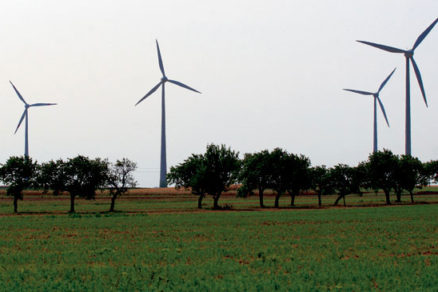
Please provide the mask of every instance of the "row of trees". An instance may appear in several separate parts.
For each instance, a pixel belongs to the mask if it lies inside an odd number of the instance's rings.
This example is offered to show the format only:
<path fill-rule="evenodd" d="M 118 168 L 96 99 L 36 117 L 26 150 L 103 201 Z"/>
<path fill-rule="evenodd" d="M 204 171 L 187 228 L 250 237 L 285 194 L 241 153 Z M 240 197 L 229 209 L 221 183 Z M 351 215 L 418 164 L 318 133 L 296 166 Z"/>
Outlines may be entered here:
<path fill-rule="evenodd" d="M 406 190 L 414 203 L 414 189 L 438 180 L 438 161 L 423 163 L 416 158 L 404 155 L 398 156 L 387 150 L 376 152 L 370 155 L 367 160 L 354 167 L 342 164 L 329 168 L 322 166 L 312 166 L 309 158 L 303 155 L 296 155 L 279 148 L 270 151 L 266 150 L 246 155 L 240 161 L 238 153 L 225 146 L 210 144 L 204 154 L 193 154 L 182 163 L 171 168 L 167 178 L 168 182 L 179 188 L 190 189 L 192 193 L 198 196 L 198 208 L 202 208 L 202 201 L 208 195 L 213 196 L 213 208 L 218 209 L 221 194 L 229 189 L 232 184 L 239 183 L 238 195 L 244 197 L 258 193 L 261 207 L 265 207 L 263 197 L 266 190 L 272 190 L 275 194 L 275 207 L 279 208 L 279 198 L 287 194 L 291 197 L 290 205 L 294 206 L 296 196 L 305 191 L 312 190 L 317 194 L 319 207 L 322 205 L 322 195 L 337 194 L 334 206 L 342 199 L 345 206 L 345 196 L 355 193 L 360 194 L 365 190 L 384 191 L 387 204 L 391 204 L 390 195 L 392 191 L 396 194 L 396 201 L 400 202 L 402 194 Z M 63 192 L 68 192 L 70 196 L 70 212 L 75 212 L 75 198 L 80 197 L 94 200 L 97 189 L 108 189 L 111 195 L 111 203 L 109 211 L 114 211 L 115 200 L 137 184 L 132 176 L 137 164 L 127 159 L 119 160 L 115 163 L 110 163 L 106 160 L 78 156 L 65 160 L 57 160 L 39 164 L 26 157 L 11 157 L 0 168 L 0 178 L 7 186 L 7 194 L 13 197 L 15 213 L 18 209 L 18 200 L 23 199 L 23 189 L 32 188 L 51 190 L 55 196 Z"/>
<path fill-rule="evenodd" d="M 310 159 L 306 156 L 289 153 L 283 149 L 277 148 L 272 151 L 265 150 L 255 153 L 245 155 L 243 160 L 239 160 L 238 153 L 225 146 L 208 145 L 205 154 L 193 154 L 182 163 L 171 168 L 167 181 L 174 184 L 178 188 L 191 189 L 192 193 L 198 196 L 198 208 L 202 208 L 202 200 L 208 194 L 213 196 L 214 202 L 214 208 L 219 208 L 218 203 L 221 194 L 229 188 L 231 184 L 240 182 L 241 186 L 238 190 L 238 195 L 243 197 L 251 195 L 257 190 L 261 207 L 265 207 L 263 196 L 265 191 L 269 189 L 275 193 L 275 207 L 279 208 L 279 200 L 282 195 L 287 194 L 291 197 L 291 206 L 295 205 L 295 199 L 301 192 L 311 190 L 317 194 L 319 207 L 322 205 L 322 195 L 337 194 L 334 206 L 342 199 L 345 206 L 345 197 L 349 194 L 361 194 L 365 190 L 384 191 L 387 204 L 391 204 L 390 197 L 391 190 L 396 194 L 396 202 L 400 202 L 403 191 L 408 191 L 414 203 L 414 189 L 438 180 L 438 161 L 423 163 L 418 159 L 407 155 L 398 156 L 387 150 L 376 152 L 370 155 L 367 161 L 359 163 L 355 168 L 344 164 L 339 164 L 331 168 L 324 166 L 318 166 L 312 167 Z"/>
<path fill-rule="evenodd" d="M 114 211 L 115 202 L 118 197 L 127 192 L 128 188 L 135 187 L 136 183 L 133 176 L 133 171 L 137 168 L 136 164 L 128 159 L 117 160 L 116 163 L 111 163 L 106 160 L 98 159 L 93 159 L 83 156 L 79 156 L 65 160 L 61 159 L 45 163 L 39 164 L 28 157 L 10 157 L 5 164 L 0 166 L 0 181 L 3 181 L 7 186 L 7 195 L 13 196 L 14 212 L 18 213 L 18 201 L 23 199 L 23 190 L 30 188 L 44 189 L 45 192 L 52 190 L 54 195 L 58 195 L 62 192 L 68 192 L 70 196 L 70 213 L 75 212 L 75 198 L 79 197 L 89 199 L 95 199 L 96 190 L 101 189 L 108 189 L 111 196 L 110 212 Z"/>

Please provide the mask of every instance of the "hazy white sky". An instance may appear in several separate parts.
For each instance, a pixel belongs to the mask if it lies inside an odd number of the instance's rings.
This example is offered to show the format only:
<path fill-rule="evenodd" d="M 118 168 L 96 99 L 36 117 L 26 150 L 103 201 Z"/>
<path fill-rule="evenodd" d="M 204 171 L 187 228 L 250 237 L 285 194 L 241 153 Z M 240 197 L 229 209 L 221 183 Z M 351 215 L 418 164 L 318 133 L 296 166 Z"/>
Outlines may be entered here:
<path fill-rule="evenodd" d="M 12 155 L 22 155 L 24 150 L 24 127 L 12 135 L 24 108 L 7 81 L 12 80 L 28 102 L 57 102 L 57 107 L 31 108 L 29 115 L 30 155 L 39 162 L 81 154 L 93 157 L 107 157 L 111 160 L 126 157 L 137 162 L 140 167 L 135 176 L 141 186 L 157 186 L 159 179 L 160 131 L 160 92 L 156 93 L 134 108 L 135 103 L 158 82 L 161 76 L 158 66 L 155 39 L 159 41 L 167 76 L 200 90 L 202 95 L 169 84 L 166 89 L 168 167 L 180 163 L 190 154 L 203 152 L 208 143 L 227 144 L 242 154 L 277 147 L 309 156 L 313 165 L 344 163 L 353 164 L 366 159 L 372 148 L 372 98 L 342 91 L 347 88 L 375 91 L 386 76 L 397 66 L 396 72 L 381 94 L 392 127 L 388 128 L 379 112 L 379 149 L 387 148 L 398 154 L 404 153 L 405 70 L 403 56 L 384 52 L 355 42 L 359 39 L 410 49 L 416 39 L 438 16 L 438 0 L 374 0 L 358 1 L 314 0 L 262 1 L 258 0 L 186 1 L 102 1 L 17 0 L 0 2 L 0 95 L 1 99 L 0 134 L 0 163 Z M 438 140 L 435 136 L 438 131 L 438 26 L 416 50 L 415 58 L 421 71 L 429 103 L 428 110 L 424 105 L 415 77 L 411 74 L 412 100 L 412 153 L 424 161 L 438 158 Z"/>

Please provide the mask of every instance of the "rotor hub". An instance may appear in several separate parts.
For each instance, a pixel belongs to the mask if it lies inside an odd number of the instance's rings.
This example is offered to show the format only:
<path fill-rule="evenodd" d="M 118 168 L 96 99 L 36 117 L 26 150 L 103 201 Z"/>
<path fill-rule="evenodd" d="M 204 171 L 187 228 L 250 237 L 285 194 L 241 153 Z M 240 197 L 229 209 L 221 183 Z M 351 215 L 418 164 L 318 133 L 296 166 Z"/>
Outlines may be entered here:
<path fill-rule="evenodd" d="M 409 58 L 413 57 L 414 53 L 414 51 L 410 50 L 412 51 L 407 51 L 405 52 L 405 56 Z"/>
<path fill-rule="evenodd" d="M 165 76 L 164 75 L 161 79 L 163 83 L 164 82 L 168 81 L 168 78 Z"/>

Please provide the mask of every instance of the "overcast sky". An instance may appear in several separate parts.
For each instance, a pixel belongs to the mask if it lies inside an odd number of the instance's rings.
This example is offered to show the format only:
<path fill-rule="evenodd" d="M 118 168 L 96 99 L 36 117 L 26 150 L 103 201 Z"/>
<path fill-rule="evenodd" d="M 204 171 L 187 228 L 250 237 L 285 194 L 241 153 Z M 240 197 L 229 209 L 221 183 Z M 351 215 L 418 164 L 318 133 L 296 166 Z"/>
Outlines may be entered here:
<path fill-rule="evenodd" d="M 385 125 L 382 113 L 378 115 L 379 149 L 387 148 L 398 154 L 404 154 L 405 80 L 404 57 L 360 44 L 354 40 L 366 40 L 406 49 L 411 48 L 417 38 L 438 16 L 438 0 L 376 0 L 356 1 L 314 0 L 262 1 L 258 0 L 186 1 L 103 1 L 16 0 L 0 2 L 0 109 L 0 163 L 12 155 L 24 155 L 24 127 L 13 134 L 24 108 L 8 81 L 13 81 L 28 103 L 57 102 L 55 107 L 31 108 L 29 114 L 29 133 L 30 155 L 39 162 L 82 155 L 115 159 L 126 157 L 137 162 L 139 167 L 136 177 L 141 186 L 155 187 L 159 183 L 161 103 L 159 91 L 135 107 L 135 103 L 161 79 L 155 44 L 158 38 L 167 75 L 202 92 L 198 94 L 170 84 L 166 86 L 167 132 L 167 158 L 169 167 L 181 162 L 192 153 L 204 153 L 207 143 L 226 144 L 243 154 L 278 147 L 310 157 L 313 165 L 345 163 L 353 165 L 365 159 L 372 150 L 373 104 L 371 97 L 344 92 L 342 88 L 376 91 L 380 84 L 396 66 L 396 72 L 381 94 L 391 127 Z M 415 58 L 421 70 L 430 108 L 424 105 L 415 77 L 411 74 L 412 114 L 412 154 L 425 161 L 438 157 L 438 35 L 437 26 L 416 50 Z"/>

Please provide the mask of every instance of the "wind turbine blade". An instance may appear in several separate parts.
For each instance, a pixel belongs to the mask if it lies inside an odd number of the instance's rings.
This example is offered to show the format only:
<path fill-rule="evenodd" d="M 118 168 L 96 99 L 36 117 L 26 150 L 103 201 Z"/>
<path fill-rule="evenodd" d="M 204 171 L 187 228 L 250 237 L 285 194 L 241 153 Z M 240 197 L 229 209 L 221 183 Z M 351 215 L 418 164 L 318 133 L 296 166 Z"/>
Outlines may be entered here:
<path fill-rule="evenodd" d="M 36 104 L 31 104 L 30 107 L 39 106 L 45 106 L 58 105 L 55 103 L 34 103 Z"/>
<path fill-rule="evenodd" d="M 18 130 L 22 123 L 27 113 L 27 109 L 25 109 L 21 117 L 17 127 L 14 133 L 15 134 Z"/>
<path fill-rule="evenodd" d="M 422 34 L 418 37 L 414 45 L 412 50 L 415 50 L 419 45 L 425 38 L 433 28 L 438 21 L 438 17 Z"/>
<path fill-rule="evenodd" d="M 134 105 L 137 105 L 153 93 L 157 90 L 162 83 L 163 82 L 160 82 L 155 86 L 142 98 Z"/>
<path fill-rule="evenodd" d="M 384 50 L 389 52 L 396 53 L 405 53 L 405 50 L 403 50 L 396 48 L 384 45 L 374 43 L 370 42 L 357 40 L 357 42 L 358 42 L 371 46 Z"/>
<path fill-rule="evenodd" d="M 157 40 L 156 39 L 157 52 L 158 54 L 159 66 L 163 76 L 165 76 L 165 73 L 163 64 L 161 55 L 159 45 Z"/>
<path fill-rule="evenodd" d="M 167 80 L 171 83 L 175 84 L 179 86 L 193 91 L 198 93 L 202 93 L 198 91 L 197 90 L 190 87 L 180 82 L 173 80 Z"/>
<path fill-rule="evenodd" d="M 393 74 L 395 72 L 396 68 L 395 68 L 382 83 L 379 88 L 378 91 L 379 94 L 380 92 L 386 84 Z"/>
<path fill-rule="evenodd" d="M 343 90 L 352 92 L 364 95 L 373 95 L 375 94 L 370 92 L 357 90 L 349 89 L 343 89 Z"/>
<path fill-rule="evenodd" d="M 380 107 L 384 116 L 385 119 L 388 126 L 389 128 L 389 124 L 388 120 L 383 104 L 380 99 L 379 96 L 376 96 L 377 99 Z"/>
<path fill-rule="evenodd" d="M 11 81 L 10 82 L 14 90 L 22 102 L 27 105 L 26 101 L 24 99 L 20 93 Z"/>
<path fill-rule="evenodd" d="M 420 71 L 413 57 L 409 58 L 411 59 L 414 69 L 416 77 L 420 87 L 424 101 L 426 105 L 427 108 L 428 106 L 428 105 L 424 88 L 421 76 Z"/>

